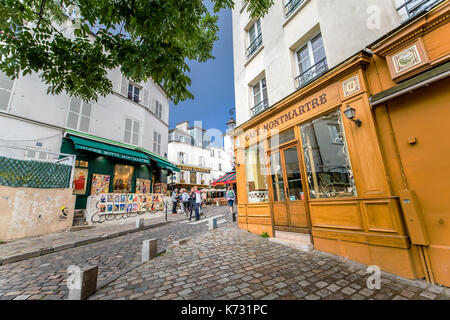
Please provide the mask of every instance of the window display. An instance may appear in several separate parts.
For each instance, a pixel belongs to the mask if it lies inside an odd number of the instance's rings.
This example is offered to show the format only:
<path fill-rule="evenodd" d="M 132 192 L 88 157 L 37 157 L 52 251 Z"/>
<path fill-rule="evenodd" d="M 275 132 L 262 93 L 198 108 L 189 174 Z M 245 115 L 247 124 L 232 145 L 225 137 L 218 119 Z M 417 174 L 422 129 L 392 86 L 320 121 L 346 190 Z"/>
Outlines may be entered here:
<path fill-rule="evenodd" d="M 258 143 L 245 149 L 245 162 L 247 185 L 248 199 L 248 203 L 268 202 L 268 187 L 266 179 L 266 170 L 264 151 L 263 143 Z"/>
<path fill-rule="evenodd" d="M 91 195 L 98 195 L 103 193 L 107 193 L 109 192 L 110 180 L 110 176 L 108 175 L 94 174 L 92 175 L 91 190 Z"/>
<path fill-rule="evenodd" d="M 342 121 L 341 111 L 338 110 L 302 125 L 301 126 L 301 132 L 306 169 L 307 177 L 311 199 L 320 198 L 352 197 L 357 195 L 354 180 L 353 174 L 347 148 Z"/>
<path fill-rule="evenodd" d="M 132 181 L 134 172 L 134 168 L 133 166 L 123 165 L 116 164 L 115 167 L 114 171 L 114 175 L 113 192 L 116 193 L 130 193 L 132 188 Z"/>
<path fill-rule="evenodd" d="M 136 193 L 141 194 L 150 193 L 151 187 L 151 181 L 148 179 L 136 179 Z"/>

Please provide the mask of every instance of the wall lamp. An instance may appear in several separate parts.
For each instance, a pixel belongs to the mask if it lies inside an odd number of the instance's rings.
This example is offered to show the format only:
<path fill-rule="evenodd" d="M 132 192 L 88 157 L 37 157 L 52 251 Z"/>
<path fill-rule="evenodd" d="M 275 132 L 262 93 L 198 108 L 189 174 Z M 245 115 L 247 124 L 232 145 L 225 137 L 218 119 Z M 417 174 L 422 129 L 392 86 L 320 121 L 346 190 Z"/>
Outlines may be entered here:
<path fill-rule="evenodd" d="M 356 115 L 356 110 L 349 105 L 348 105 L 346 109 L 345 108 L 344 113 L 346 117 L 346 118 L 352 121 L 359 127 L 361 127 L 362 123 L 362 121 L 358 119 L 355 119 Z"/>

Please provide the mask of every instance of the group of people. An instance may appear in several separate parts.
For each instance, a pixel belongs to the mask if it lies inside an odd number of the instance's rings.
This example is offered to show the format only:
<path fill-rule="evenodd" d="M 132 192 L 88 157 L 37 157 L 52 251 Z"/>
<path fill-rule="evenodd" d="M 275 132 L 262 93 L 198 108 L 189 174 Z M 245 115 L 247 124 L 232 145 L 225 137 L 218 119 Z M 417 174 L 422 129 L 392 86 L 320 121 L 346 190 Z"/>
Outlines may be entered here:
<path fill-rule="evenodd" d="M 192 218 L 192 213 L 195 212 L 195 221 L 200 220 L 200 215 L 203 214 L 203 206 L 205 205 L 207 198 L 207 194 L 205 191 L 201 192 L 197 187 L 192 187 L 189 194 L 186 189 L 181 189 L 178 193 L 178 189 L 175 189 L 172 193 L 172 213 L 175 214 L 177 213 L 177 209 L 178 203 L 180 203 L 181 213 L 187 216 L 189 215 L 189 222 Z M 235 200 L 235 194 L 232 187 L 230 186 L 227 191 L 226 196 L 229 206 L 230 213 L 233 217 L 233 221 L 235 221 L 235 215 L 233 211 L 233 208 Z"/>
<path fill-rule="evenodd" d="M 200 214 L 203 214 L 203 204 L 206 202 L 207 196 L 206 192 L 199 191 L 197 187 L 192 187 L 189 194 L 186 189 L 181 189 L 178 193 L 178 189 L 175 189 L 172 194 L 172 201 L 173 205 L 172 209 L 172 213 L 177 213 L 177 206 L 180 202 L 181 209 L 181 213 L 188 215 L 189 213 L 189 222 L 192 218 L 192 213 L 195 212 L 195 219 L 196 221 L 200 219 Z"/>

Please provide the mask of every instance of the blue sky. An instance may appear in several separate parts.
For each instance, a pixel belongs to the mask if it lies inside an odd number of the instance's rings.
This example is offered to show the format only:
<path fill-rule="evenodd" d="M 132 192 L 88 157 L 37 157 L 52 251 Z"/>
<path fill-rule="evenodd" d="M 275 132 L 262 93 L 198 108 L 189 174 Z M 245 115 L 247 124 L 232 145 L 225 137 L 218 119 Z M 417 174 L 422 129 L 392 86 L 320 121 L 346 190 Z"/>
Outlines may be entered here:
<path fill-rule="evenodd" d="M 213 53 L 215 59 L 209 60 L 205 63 L 200 63 L 191 61 L 187 62 L 191 70 L 189 74 L 192 81 L 189 90 L 194 94 L 194 99 L 182 102 L 175 106 L 171 102 L 169 124 L 170 130 L 177 124 L 183 121 L 188 121 L 193 125 L 194 121 L 202 121 L 203 128 L 207 129 L 216 128 L 224 132 L 226 128 L 226 122 L 230 119 L 229 110 L 234 107 L 234 87 L 233 64 L 232 32 L 231 21 L 231 9 L 219 11 L 219 20 L 218 24 L 220 29 L 218 34 L 219 40 L 215 42 Z M 207 3 L 208 8 L 211 8 L 211 4 Z"/>

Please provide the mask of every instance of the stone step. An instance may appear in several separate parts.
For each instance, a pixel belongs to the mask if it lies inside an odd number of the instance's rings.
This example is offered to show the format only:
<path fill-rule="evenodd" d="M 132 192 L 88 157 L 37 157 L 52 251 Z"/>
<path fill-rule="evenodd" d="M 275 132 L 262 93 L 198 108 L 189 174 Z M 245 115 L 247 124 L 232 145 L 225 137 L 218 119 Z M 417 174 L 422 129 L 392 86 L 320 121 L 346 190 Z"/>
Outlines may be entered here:
<path fill-rule="evenodd" d="M 309 241 L 307 242 L 305 241 L 291 240 L 276 238 L 269 238 L 268 240 L 272 242 L 281 244 L 295 249 L 308 252 L 308 251 L 312 251 L 314 248 L 313 244 Z"/>
<path fill-rule="evenodd" d="M 285 240 L 299 241 L 300 242 L 311 243 L 311 239 L 310 234 L 296 233 L 292 232 L 280 231 L 275 231 L 275 233 L 274 237 L 278 239 Z"/>

